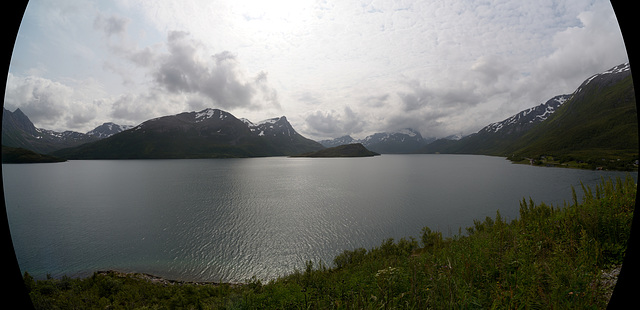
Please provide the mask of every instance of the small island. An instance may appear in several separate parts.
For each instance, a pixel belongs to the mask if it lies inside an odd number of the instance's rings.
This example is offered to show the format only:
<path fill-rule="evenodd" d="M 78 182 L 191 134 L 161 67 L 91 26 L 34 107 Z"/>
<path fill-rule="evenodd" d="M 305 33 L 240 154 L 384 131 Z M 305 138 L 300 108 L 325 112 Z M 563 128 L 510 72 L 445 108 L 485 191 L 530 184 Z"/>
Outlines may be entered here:
<path fill-rule="evenodd" d="M 369 150 L 360 143 L 355 143 L 353 144 L 349 144 L 323 149 L 318 151 L 301 154 L 292 156 L 293 157 L 311 157 L 315 158 L 322 157 L 322 158 L 329 157 L 366 157 L 379 156 L 380 154 Z"/>

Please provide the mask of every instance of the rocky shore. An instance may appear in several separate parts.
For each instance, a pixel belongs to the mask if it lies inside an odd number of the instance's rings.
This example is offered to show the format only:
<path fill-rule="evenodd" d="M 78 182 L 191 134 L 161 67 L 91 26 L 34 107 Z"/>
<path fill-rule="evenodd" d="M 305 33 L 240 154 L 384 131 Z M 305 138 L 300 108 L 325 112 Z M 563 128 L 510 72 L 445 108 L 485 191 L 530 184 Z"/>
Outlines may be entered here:
<path fill-rule="evenodd" d="M 604 287 L 606 294 L 606 300 L 610 300 L 612 295 L 620 273 L 622 265 L 612 267 L 614 268 L 607 270 L 603 270 L 600 277 L 600 284 Z"/>
<path fill-rule="evenodd" d="M 96 274 L 99 275 L 110 276 L 114 276 L 122 278 L 131 278 L 145 280 L 155 284 L 159 284 L 164 286 L 175 285 L 209 285 L 214 286 L 225 285 L 229 285 L 232 287 L 236 287 L 241 286 L 246 284 L 242 283 L 213 282 L 205 281 L 185 281 L 165 279 L 165 278 L 149 274 L 143 273 L 132 273 L 122 272 L 114 270 L 108 270 L 104 271 L 97 271 Z"/>

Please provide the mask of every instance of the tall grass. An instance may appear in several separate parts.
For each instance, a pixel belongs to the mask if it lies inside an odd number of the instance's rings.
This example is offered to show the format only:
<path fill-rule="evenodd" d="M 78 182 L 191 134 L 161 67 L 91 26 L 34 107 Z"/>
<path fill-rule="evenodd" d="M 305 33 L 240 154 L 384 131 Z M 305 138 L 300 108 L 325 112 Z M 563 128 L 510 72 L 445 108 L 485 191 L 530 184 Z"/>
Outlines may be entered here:
<path fill-rule="evenodd" d="M 452 237 L 444 239 L 441 232 L 423 228 L 420 243 L 416 238 L 386 239 L 380 246 L 369 249 L 346 250 L 335 258 L 331 267 L 323 263 L 306 262 L 305 270 L 295 270 L 289 275 L 264 283 L 256 278 L 241 286 L 181 284 L 163 285 L 153 284 L 134 275 L 98 274 L 86 279 L 51 279 L 35 281 L 25 272 L 25 282 L 37 307 L 41 309 L 70 309 L 79 305 L 83 308 L 196 309 L 414 309 L 562 308 L 601 309 L 607 305 L 609 288 L 601 281 L 602 270 L 622 264 L 635 205 L 636 185 L 631 176 L 625 179 L 604 180 L 594 189 L 582 186 L 583 198 L 579 202 L 574 188 L 573 200 L 561 206 L 554 206 L 523 199 L 518 219 L 506 220 L 497 211 L 496 216 L 474 221 L 474 225 Z"/>

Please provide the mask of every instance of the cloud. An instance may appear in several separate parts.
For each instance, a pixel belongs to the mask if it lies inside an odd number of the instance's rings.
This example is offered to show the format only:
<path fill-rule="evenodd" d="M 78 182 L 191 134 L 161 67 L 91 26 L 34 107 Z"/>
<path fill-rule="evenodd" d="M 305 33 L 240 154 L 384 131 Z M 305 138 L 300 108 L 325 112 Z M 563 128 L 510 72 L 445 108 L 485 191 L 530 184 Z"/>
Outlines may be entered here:
<path fill-rule="evenodd" d="M 111 57 L 104 60 L 103 68 L 120 76 L 125 87 L 132 89 L 137 86 L 143 91 L 125 95 L 124 99 L 133 96 L 138 97 L 138 101 L 153 97 L 160 98 L 161 102 L 155 103 L 168 105 L 171 100 L 175 103 L 178 98 L 183 102 L 178 102 L 173 108 L 196 108 L 212 107 L 230 110 L 239 109 L 249 110 L 272 109 L 280 110 L 280 105 L 277 91 L 269 85 L 268 74 L 264 71 L 260 71 L 253 76 L 246 72 L 235 54 L 227 50 L 211 54 L 212 49 L 203 42 L 193 38 L 190 32 L 175 30 L 167 32 L 164 43 L 140 48 L 134 39 L 130 38 L 127 29 L 129 19 L 115 15 L 107 16 L 98 14 L 94 21 L 94 28 L 105 34 L 104 40 Z M 120 111 L 130 100 L 120 100 L 114 109 Z"/>
<path fill-rule="evenodd" d="M 138 122 L 154 117 L 210 107 L 225 109 L 241 117 L 261 119 L 285 114 L 303 135 L 332 137 L 348 134 L 365 134 L 408 127 L 420 130 L 424 136 L 470 133 L 557 95 L 573 91 L 586 77 L 628 60 L 615 17 L 608 1 L 519 2 L 508 0 L 493 0 L 481 3 L 453 1 L 408 1 L 400 3 L 368 1 L 364 3 L 343 2 L 325 3 L 299 1 L 293 6 L 280 7 L 269 5 L 257 9 L 241 2 L 209 3 L 194 1 L 131 2 L 39 4 L 30 5 L 24 19 L 32 24 L 23 28 L 12 61 L 15 90 L 8 95 L 16 107 L 22 105 L 42 122 L 60 128 L 99 121 Z M 84 89 L 82 83 L 94 77 L 104 87 L 104 91 Z M 41 101 L 51 102 L 48 107 L 39 107 L 29 92 L 34 88 Z M 17 82 L 30 74 L 41 74 L 43 81 Z"/>
<path fill-rule="evenodd" d="M 125 33 L 130 20 L 126 18 L 119 17 L 114 15 L 107 17 L 101 14 L 98 14 L 95 19 L 93 24 L 94 28 L 102 31 L 109 37 L 116 35 L 121 35 Z"/>
<path fill-rule="evenodd" d="M 4 100 L 4 106 L 9 110 L 21 109 L 37 127 L 61 131 L 81 129 L 98 115 L 98 102 L 85 102 L 86 96 L 83 92 L 88 91 L 86 88 L 69 86 L 62 83 L 35 76 L 19 77 L 9 73 L 7 79 L 7 85 Z"/>
<path fill-rule="evenodd" d="M 307 115 L 305 118 L 307 130 L 313 131 L 315 135 L 326 136 L 332 136 L 338 133 L 342 135 L 343 133 L 340 118 L 335 111 L 324 112 L 320 111 L 316 111 Z"/>
<path fill-rule="evenodd" d="M 595 73 L 600 72 L 628 60 L 624 44 L 615 15 L 610 4 L 606 2 L 596 2 L 591 9 L 582 12 L 577 15 L 580 25 L 567 28 L 556 33 L 553 38 L 552 44 L 553 50 L 550 54 L 540 58 L 537 63 L 537 72 L 541 80 L 556 80 L 556 86 L 564 86 L 565 88 L 576 87 L 585 79 Z M 539 84 L 539 88 L 545 87 Z"/>
<path fill-rule="evenodd" d="M 356 113 L 349 107 L 346 106 L 343 109 L 342 114 L 334 110 L 325 112 L 321 111 L 315 111 L 308 114 L 305 118 L 305 129 L 315 136 L 332 138 L 345 135 L 360 133 L 367 123 L 364 118 Z"/>
<path fill-rule="evenodd" d="M 173 31 L 168 34 L 167 45 L 168 53 L 157 57 L 158 63 L 152 70 L 153 80 L 158 86 L 172 93 L 198 94 L 210 99 L 211 103 L 220 108 L 241 108 L 258 109 L 267 106 L 279 106 L 277 92 L 268 86 L 267 76 L 266 72 L 260 72 L 254 77 L 249 77 L 242 69 L 235 55 L 228 51 L 224 51 L 207 58 L 200 56 L 203 45 L 199 42 L 190 38 L 188 32 Z"/>
<path fill-rule="evenodd" d="M 461 79 L 456 81 L 449 81 L 445 85 L 437 85 L 431 86 L 417 80 L 412 80 L 404 83 L 409 90 L 398 91 L 397 94 L 401 101 L 402 112 L 413 112 L 424 109 L 435 110 L 450 110 L 462 108 L 478 104 L 482 99 L 478 92 L 479 87 L 474 80 Z"/>

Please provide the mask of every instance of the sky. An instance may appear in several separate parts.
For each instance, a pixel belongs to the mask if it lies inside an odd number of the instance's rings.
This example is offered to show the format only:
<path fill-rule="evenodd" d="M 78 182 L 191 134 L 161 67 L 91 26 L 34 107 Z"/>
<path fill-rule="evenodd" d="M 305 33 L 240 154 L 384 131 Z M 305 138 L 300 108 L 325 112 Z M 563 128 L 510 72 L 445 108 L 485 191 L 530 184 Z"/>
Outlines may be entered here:
<path fill-rule="evenodd" d="M 587 77 L 628 61 L 623 39 L 610 2 L 601 0 L 533 1 L 489 0 L 485 1 L 419 0 L 396 1 L 260 0 L 203 1 L 189 0 L 138 1 L 30 0 L 18 32 L 7 78 L 5 108 L 11 111 L 20 108 L 38 128 L 86 132 L 106 122 L 133 126 L 156 117 L 212 108 L 220 109 L 255 122 L 284 115 L 297 131 L 305 137 L 317 140 L 349 135 L 361 139 L 373 133 L 413 128 L 426 137 L 443 137 L 456 134 L 466 135 L 561 94 L 571 94 Z"/>

